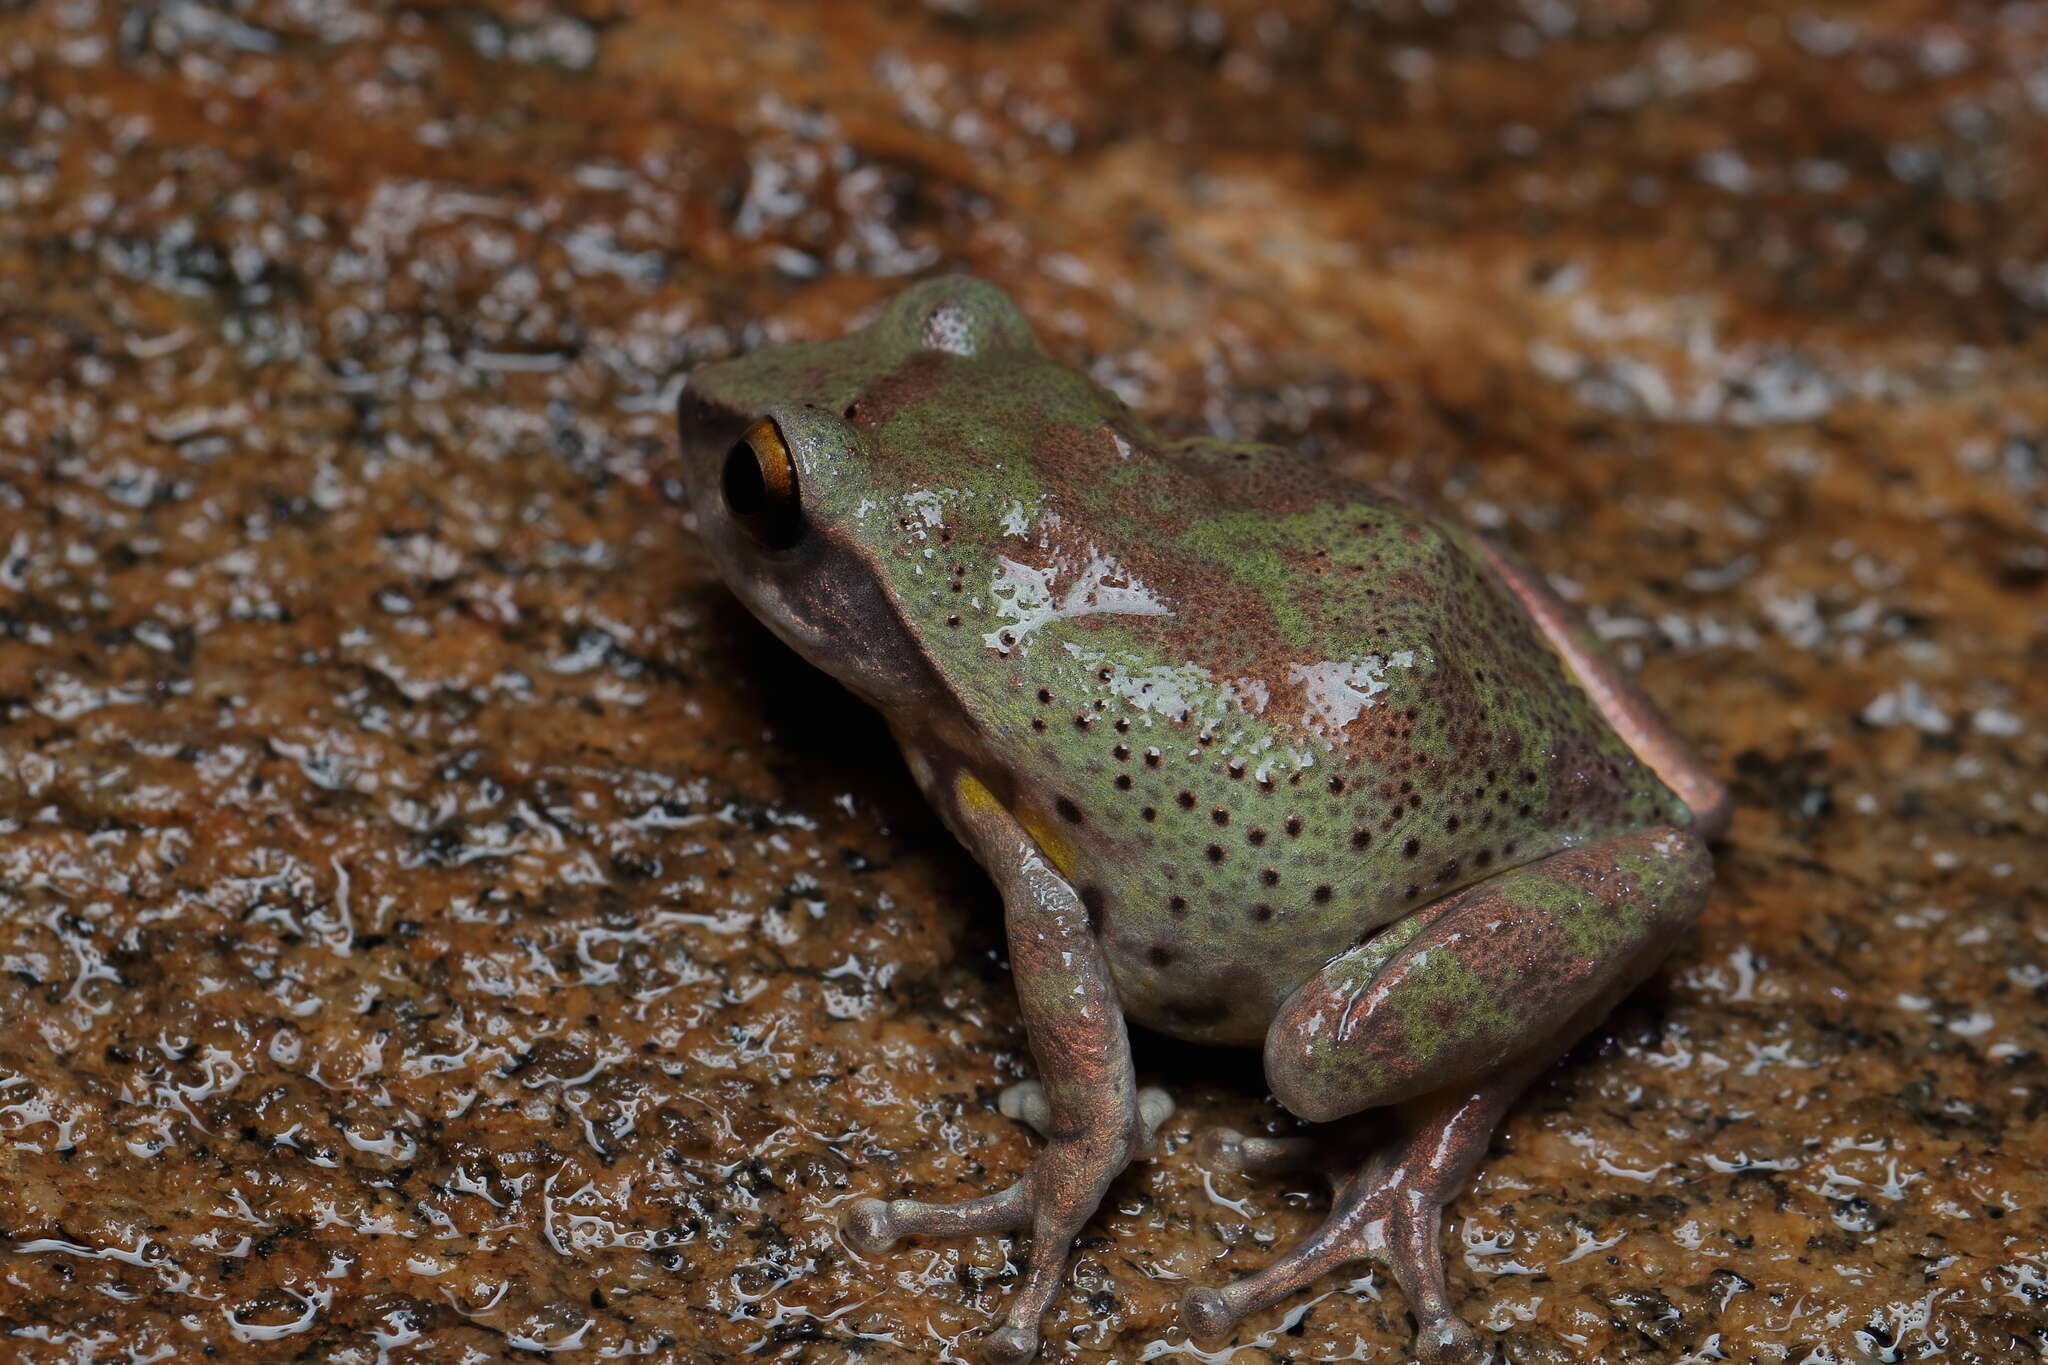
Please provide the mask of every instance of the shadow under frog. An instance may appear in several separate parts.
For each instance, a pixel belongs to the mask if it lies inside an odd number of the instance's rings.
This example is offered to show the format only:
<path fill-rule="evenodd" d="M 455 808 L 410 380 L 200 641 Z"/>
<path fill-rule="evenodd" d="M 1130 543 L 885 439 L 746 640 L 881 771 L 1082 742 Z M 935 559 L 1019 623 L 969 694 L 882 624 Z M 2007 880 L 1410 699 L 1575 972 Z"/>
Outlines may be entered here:
<path fill-rule="evenodd" d="M 1038 1128 L 1047 1145 L 1012 1186 L 958 1205 L 867 1198 L 852 1205 L 844 1233 L 870 1255 L 904 1236 L 1030 1230 L 1029 1268 L 984 1351 L 997 1363 L 1030 1359 L 1074 1237 L 1173 1107 L 1163 1092 L 1136 1088 L 1125 1019 L 1195 1043 L 1262 1048 L 1265 1077 L 1279 1103 L 1312 1123 L 1388 1108 L 1395 1135 L 1340 1178 L 1328 1220 L 1303 1243 L 1248 1279 L 1187 1294 L 1183 1315 L 1198 1340 L 1225 1339 L 1241 1320 L 1359 1257 L 1389 1263 L 1418 1321 L 1417 1353 L 1428 1362 L 1474 1360 L 1480 1344 L 1448 1301 L 1439 1224 L 1513 1098 L 1652 969 L 1700 910 L 1713 876 L 1705 843 L 1726 824 L 1728 797 L 1534 574 L 1482 538 L 1384 490 L 1345 482 L 1278 447 L 1162 440 L 1123 403 L 1043 351 L 1017 307 L 990 285 L 949 277 L 912 286 L 865 328 L 836 341 L 771 348 L 695 371 L 681 400 L 681 438 L 695 526 L 731 589 L 771 630 L 882 713 L 926 796 L 999 887 L 1019 1004 L 1040 1077 L 1003 1095 L 1003 1111 Z M 1254 1171 L 1299 1163 L 1312 1143 L 1218 1136 L 1211 1154 Z"/>

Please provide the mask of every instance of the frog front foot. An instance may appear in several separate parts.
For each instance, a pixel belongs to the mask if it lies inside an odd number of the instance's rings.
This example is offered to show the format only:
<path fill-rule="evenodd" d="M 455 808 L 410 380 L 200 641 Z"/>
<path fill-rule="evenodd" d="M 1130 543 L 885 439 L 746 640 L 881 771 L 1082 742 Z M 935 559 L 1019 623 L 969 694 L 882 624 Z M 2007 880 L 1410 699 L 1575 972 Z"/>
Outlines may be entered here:
<path fill-rule="evenodd" d="M 1051 1111 L 1044 1087 L 1036 1079 L 1017 1083 L 1005 1089 L 998 1097 L 998 1111 L 1006 1117 L 1027 1124 L 1045 1138 L 1052 1138 Z M 1164 1088 L 1153 1086 L 1141 1089 L 1137 1096 L 1138 1119 L 1142 1132 L 1140 1147 L 1150 1147 L 1160 1127 L 1174 1111 L 1174 1101 Z"/>
<path fill-rule="evenodd" d="M 1010 1304 L 1004 1324 L 987 1338 L 983 1354 L 992 1365 L 1018 1365 L 1035 1357 L 1040 1343 L 1038 1321 L 1060 1284 L 1072 1241 L 1098 1206 L 1108 1186 L 1140 1151 L 1148 1150 L 1174 1105 L 1165 1091 L 1152 1086 L 1138 1092 L 1123 1122 L 1064 1136 L 1055 1130 L 1052 1107 L 1042 1086 L 1034 1080 L 1008 1088 L 998 1101 L 1001 1112 L 1038 1130 L 1049 1142 L 1020 1180 L 995 1196 L 949 1204 L 863 1198 L 851 1205 L 842 1228 L 848 1242 L 865 1254 L 882 1254 L 904 1236 L 964 1234 L 1032 1229 L 1033 1239 L 1025 1280 Z"/>

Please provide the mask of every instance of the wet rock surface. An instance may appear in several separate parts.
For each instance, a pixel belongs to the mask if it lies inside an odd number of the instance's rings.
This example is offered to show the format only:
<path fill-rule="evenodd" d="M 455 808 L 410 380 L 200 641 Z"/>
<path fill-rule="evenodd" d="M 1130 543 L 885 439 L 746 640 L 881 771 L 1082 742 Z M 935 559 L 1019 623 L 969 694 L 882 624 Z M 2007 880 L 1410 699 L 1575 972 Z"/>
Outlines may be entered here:
<path fill-rule="evenodd" d="M 878 722 L 775 644 L 722 594 L 680 527 L 669 417 L 679 374 L 760 341 L 836 333 L 913 273 L 971 268 L 1013 292 L 1055 347 L 1173 430 L 1280 439 L 1339 469 L 1416 481 L 1550 570 L 1740 793 L 1717 893 L 1695 938 L 1519 1105 L 1447 1225 L 1454 1291 L 1506 1361 L 2037 1361 L 2048 1349 L 2047 711 L 2048 621 L 2048 4 L 1335 4 L 752 3 L 423 6 L 67 2 L 0 9 L 0 1004 L 0 1353 L 11 1359 L 485 1360 L 519 1349 L 699 1361 L 960 1359 L 1013 1283 L 1025 1246 L 1002 1237 L 920 1243 L 865 1261 L 835 1238 L 836 1207 L 863 1193 L 963 1197 L 1013 1179 L 1034 1142 L 994 1111 L 999 1088 L 1027 1073 L 988 886 L 923 808 Z M 1192 1136 L 1213 1124 L 1284 1132 L 1252 1065 L 1141 1038 L 1138 1062 L 1182 1107 L 1091 1228 L 1046 1328 L 1052 1361 L 1405 1359 L 1410 1327 L 1399 1293 L 1369 1267 L 1247 1324 L 1234 1355 L 1187 1349 L 1172 1310 L 1181 1291 L 1259 1267 L 1318 1216 L 1319 1190 L 1205 1171 Z"/>

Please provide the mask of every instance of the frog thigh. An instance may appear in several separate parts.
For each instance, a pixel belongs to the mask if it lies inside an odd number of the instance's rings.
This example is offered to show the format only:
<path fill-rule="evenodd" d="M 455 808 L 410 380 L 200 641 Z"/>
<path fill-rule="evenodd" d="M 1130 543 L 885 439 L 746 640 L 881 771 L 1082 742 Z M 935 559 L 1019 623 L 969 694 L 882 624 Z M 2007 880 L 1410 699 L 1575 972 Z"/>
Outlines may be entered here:
<path fill-rule="evenodd" d="M 1282 1104 L 1305 1120 L 1324 1121 L 1480 1078 L 1527 1052 L 1569 1043 L 1558 1031 L 1598 1001 L 1615 999 L 1650 970 L 1703 905 L 1713 874 L 1704 842 L 1691 831 L 1663 827 L 1556 854 L 1455 893 L 1335 958 L 1286 1001 L 1266 1035 L 1267 1081 Z"/>

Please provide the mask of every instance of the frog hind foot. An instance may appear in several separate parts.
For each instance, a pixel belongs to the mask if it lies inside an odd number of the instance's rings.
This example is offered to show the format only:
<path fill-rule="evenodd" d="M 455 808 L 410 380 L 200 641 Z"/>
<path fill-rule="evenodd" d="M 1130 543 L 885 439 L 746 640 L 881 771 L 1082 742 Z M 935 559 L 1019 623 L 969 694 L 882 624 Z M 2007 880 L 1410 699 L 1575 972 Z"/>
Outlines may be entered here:
<path fill-rule="evenodd" d="M 1441 1213 L 1479 1163 L 1499 1121 L 1523 1089 L 1651 970 L 1704 901 L 1712 872 L 1702 839 L 1691 832 L 1664 827 L 1552 855 L 1455 894 L 1332 961 L 1282 1008 L 1267 1039 L 1266 1068 L 1275 1096 L 1294 1113 L 1319 1123 L 1393 1105 L 1401 1133 L 1339 1183 L 1328 1218 L 1306 1241 L 1257 1273 L 1221 1289 L 1197 1288 L 1183 1299 L 1183 1317 L 1197 1342 L 1219 1342 L 1243 1320 L 1349 1263 L 1369 1257 L 1389 1264 L 1418 1322 L 1416 1354 L 1427 1365 L 1464 1365 L 1481 1354 L 1477 1337 L 1451 1308 L 1439 1244 Z M 1296 1154 L 1291 1142 L 1271 1156 Z"/>
<path fill-rule="evenodd" d="M 1453 1091 L 1406 1106 L 1405 1136 L 1379 1152 L 1335 1188 L 1330 1214 L 1311 1236 L 1266 1267 L 1222 1288 L 1196 1287 L 1182 1299 L 1182 1316 L 1192 1339 L 1204 1347 L 1226 1341 L 1244 1318 L 1274 1305 L 1350 1263 L 1369 1258 L 1389 1263 L 1418 1321 L 1415 1356 L 1426 1365 L 1470 1365 L 1482 1356 L 1478 1337 L 1451 1307 L 1439 1244 L 1440 1212 L 1481 1158 L 1496 1122 L 1542 1064 L 1506 1069 L 1477 1088 Z M 1294 1141 L 1284 1150 L 1291 1166 L 1303 1151 Z"/>

